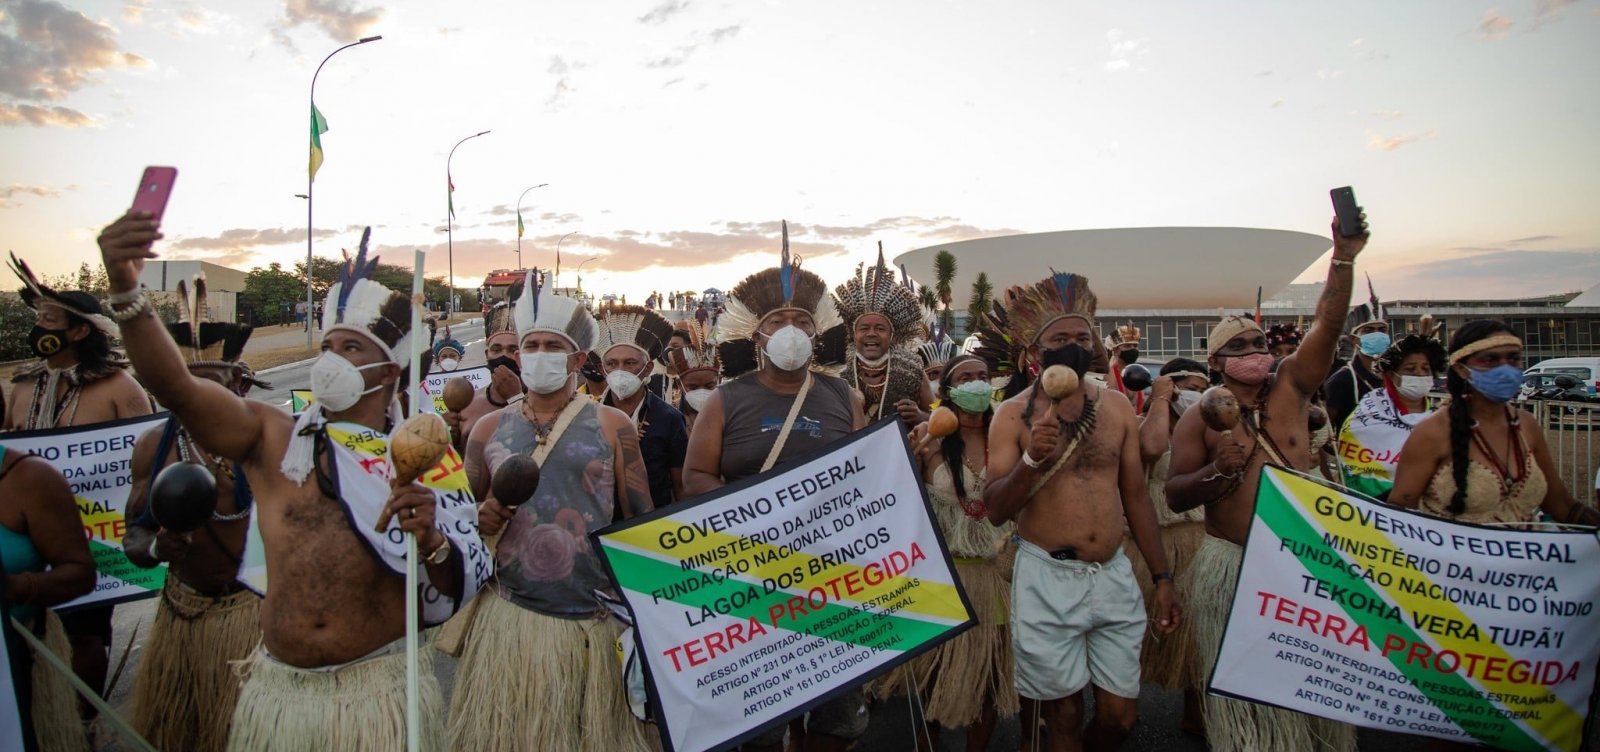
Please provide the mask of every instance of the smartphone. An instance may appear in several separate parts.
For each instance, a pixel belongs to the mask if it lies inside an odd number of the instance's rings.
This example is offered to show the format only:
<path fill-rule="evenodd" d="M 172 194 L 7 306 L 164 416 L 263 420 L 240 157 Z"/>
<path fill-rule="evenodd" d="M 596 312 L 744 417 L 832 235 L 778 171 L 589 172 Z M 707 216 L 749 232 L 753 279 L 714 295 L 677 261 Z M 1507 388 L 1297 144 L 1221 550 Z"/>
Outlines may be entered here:
<path fill-rule="evenodd" d="M 135 211 L 149 212 L 158 222 L 162 217 L 177 175 L 176 167 L 151 166 L 146 168 L 141 178 L 131 209 Z"/>
<path fill-rule="evenodd" d="M 1344 237 L 1356 237 L 1363 234 L 1361 210 L 1356 201 L 1353 190 L 1350 186 L 1331 189 L 1330 194 L 1339 225 L 1339 234 Z"/>

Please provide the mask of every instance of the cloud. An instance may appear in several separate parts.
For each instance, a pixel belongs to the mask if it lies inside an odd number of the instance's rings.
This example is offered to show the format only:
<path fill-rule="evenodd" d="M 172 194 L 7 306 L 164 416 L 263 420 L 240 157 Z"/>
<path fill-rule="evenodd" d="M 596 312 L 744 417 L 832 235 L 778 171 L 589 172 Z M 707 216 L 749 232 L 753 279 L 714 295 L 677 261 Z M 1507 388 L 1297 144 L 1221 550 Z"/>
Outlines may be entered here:
<path fill-rule="evenodd" d="M 59 189 L 46 186 L 19 184 L 13 184 L 6 186 L 0 186 L 0 208 L 9 208 L 16 205 L 10 200 L 14 197 L 21 195 L 43 198 L 56 198 L 62 195 L 63 190 L 69 191 L 76 190 L 77 185 L 69 185 L 63 189 Z"/>
<path fill-rule="evenodd" d="M 713 43 L 719 43 L 731 39 L 739 33 L 742 27 L 738 25 L 732 25 L 715 29 L 708 34 L 709 40 Z"/>
<path fill-rule="evenodd" d="M 1369 113 L 1370 115 L 1381 119 L 1392 120 L 1400 118 L 1404 115 L 1403 111 L 1395 110 L 1389 110 L 1385 111 L 1373 111 Z"/>
<path fill-rule="evenodd" d="M 641 24 L 661 24 L 688 8 L 690 0 L 667 0 L 637 19 Z"/>
<path fill-rule="evenodd" d="M 1505 243 L 1512 245 L 1530 243 L 1535 243 L 1558 239 L 1558 236 L 1550 235 L 1537 235 L 1510 240 Z"/>
<path fill-rule="evenodd" d="M 380 7 L 357 9 L 354 0 L 284 0 L 285 15 L 273 29 L 273 34 L 279 43 L 291 50 L 295 48 L 287 32 L 303 25 L 309 25 L 320 29 L 334 40 L 342 42 L 353 42 L 365 36 L 381 19 L 385 11 Z"/>
<path fill-rule="evenodd" d="M 83 127 L 94 125 L 96 120 L 78 110 L 62 106 L 41 106 L 0 102 L 0 127 L 29 125 L 34 126 Z"/>
<path fill-rule="evenodd" d="M 301 228 L 273 228 L 259 229 L 239 228 L 226 230 L 215 236 L 201 237 L 186 237 L 169 244 L 172 249 L 182 251 L 205 251 L 235 253 L 253 252 L 261 247 L 305 243 L 305 230 Z M 352 229 L 338 230 L 317 227 L 313 234 L 316 238 L 326 238 L 346 233 Z"/>
<path fill-rule="evenodd" d="M 1395 150 L 1409 143 L 1431 139 L 1437 136 L 1437 130 L 1429 130 L 1425 132 L 1386 137 L 1375 134 L 1368 134 L 1368 147 L 1374 149 L 1387 152 Z"/>
<path fill-rule="evenodd" d="M 1450 290 L 1451 298 L 1460 299 L 1542 295 L 1575 289 L 1584 280 L 1600 279 L 1600 248 L 1576 248 L 1560 250 L 1526 250 L 1490 248 L 1452 249 L 1447 255 L 1401 266 L 1384 274 L 1386 287 L 1392 278 L 1395 287 L 1422 290 Z"/>
<path fill-rule="evenodd" d="M 1529 32 L 1556 21 L 1563 17 L 1565 8 L 1574 4 L 1577 0 L 1535 0 L 1535 16 L 1529 27 Z"/>
<path fill-rule="evenodd" d="M 1505 38 L 1515 23 L 1496 9 L 1491 8 L 1485 12 L 1476 29 L 1476 35 L 1479 39 L 1487 41 L 1495 41 Z"/>
<path fill-rule="evenodd" d="M 123 9 L 123 16 L 124 20 L 130 23 L 138 24 L 142 21 L 143 15 L 149 8 L 152 0 L 129 0 Z"/>
<path fill-rule="evenodd" d="M 1149 50 L 1147 38 L 1129 38 L 1122 30 L 1113 28 L 1107 31 L 1106 35 L 1110 51 L 1110 59 L 1104 64 L 1107 72 L 1119 72 L 1131 69 L 1133 59 L 1147 55 Z"/>
<path fill-rule="evenodd" d="M 555 112 L 564 104 L 567 96 L 576 91 L 572 81 L 572 73 L 588 67 L 586 63 L 575 61 L 568 61 L 557 55 L 551 55 L 548 73 L 558 77 L 545 104 L 547 111 Z"/>
<path fill-rule="evenodd" d="M 652 68 L 670 68 L 682 65 L 703 46 L 714 46 L 737 37 L 742 27 L 737 24 L 718 28 L 706 33 L 697 33 L 694 41 L 676 48 L 673 52 L 658 56 L 646 61 L 646 66 Z"/>
<path fill-rule="evenodd" d="M 102 71 L 117 68 L 149 66 L 149 61 L 138 55 L 121 50 L 113 28 L 52 0 L 6 0 L 0 3 L 0 93 L 16 100 L 57 101 L 95 81 Z"/>

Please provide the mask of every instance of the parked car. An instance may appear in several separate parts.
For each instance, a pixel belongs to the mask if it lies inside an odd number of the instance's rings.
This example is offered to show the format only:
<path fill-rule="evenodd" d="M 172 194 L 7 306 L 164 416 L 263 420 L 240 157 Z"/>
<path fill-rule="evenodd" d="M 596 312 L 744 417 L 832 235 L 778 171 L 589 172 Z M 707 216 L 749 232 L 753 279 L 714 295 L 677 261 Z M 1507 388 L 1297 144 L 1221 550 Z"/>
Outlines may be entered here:
<path fill-rule="evenodd" d="M 1526 400 L 1555 400 L 1585 402 L 1591 401 L 1593 397 L 1584 384 L 1574 375 L 1568 373 L 1530 372 L 1524 375 L 1521 397 Z"/>
<path fill-rule="evenodd" d="M 1587 394 L 1593 396 L 1600 392 L 1600 357 L 1567 357 L 1543 360 L 1527 369 L 1527 374 L 1568 374 L 1576 377 L 1585 388 Z"/>

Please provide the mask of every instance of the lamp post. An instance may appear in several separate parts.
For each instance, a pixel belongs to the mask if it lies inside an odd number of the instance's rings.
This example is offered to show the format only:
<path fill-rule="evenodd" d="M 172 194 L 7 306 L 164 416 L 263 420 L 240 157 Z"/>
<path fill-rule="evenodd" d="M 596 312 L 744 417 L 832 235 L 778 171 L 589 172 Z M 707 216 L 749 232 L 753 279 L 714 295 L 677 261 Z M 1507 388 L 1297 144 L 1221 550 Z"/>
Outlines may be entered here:
<path fill-rule="evenodd" d="M 521 240 L 523 232 L 520 211 L 523 197 L 532 190 L 539 188 L 546 187 L 549 183 L 544 183 L 525 189 L 519 197 L 516 208 L 518 220 L 517 251 L 518 260 L 517 267 L 518 271 L 523 268 L 521 262 Z"/>
<path fill-rule="evenodd" d="M 559 288 L 560 256 L 560 248 L 562 243 L 569 237 L 578 233 L 578 230 L 564 234 L 558 241 L 556 249 L 556 283 Z"/>
<path fill-rule="evenodd" d="M 592 256 L 580 263 L 576 271 L 577 281 L 576 293 L 580 301 L 582 299 L 581 278 L 581 269 L 590 261 L 596 260 L 600 256 Z"/>
<path fill-rule="evenodd" d="M 313 348 L 313 329 L 312 322 L 314 307 L 313 290 L 312 286 L 313 276 L 312 256 L 313 252 L 313 200 L 314 174 L 310 168 L 310 157 L 313 143 L 308 142 L 308 187 L 305 196 L 307 203 L 307 251 L 306 272 L 307 280 L 306 289 L 307 311 L 307 350 Z M 334 55 L 346 49 L 382 39 L 381 35 L 364 38 L 336 49 L 325 57 L 314 73 L 310 89 L 310 125 L 313 136 L 317 134 L 318 118 L 314 100 L 315 84 L 322 68 Z"/>
<path fill-rule="evenodd" d="M 447 250 L 448 262 L 446 319 L 450 318 L 456 311 L 453 275 L 453 195 L 453 186 L 450 165 L 455 150 L 466 141 L 488 134 L 490 131 L 486 130 L 461 139 L 453 146 L 447 158 L 447 204 L 451 207 L 447 214 Z"/>

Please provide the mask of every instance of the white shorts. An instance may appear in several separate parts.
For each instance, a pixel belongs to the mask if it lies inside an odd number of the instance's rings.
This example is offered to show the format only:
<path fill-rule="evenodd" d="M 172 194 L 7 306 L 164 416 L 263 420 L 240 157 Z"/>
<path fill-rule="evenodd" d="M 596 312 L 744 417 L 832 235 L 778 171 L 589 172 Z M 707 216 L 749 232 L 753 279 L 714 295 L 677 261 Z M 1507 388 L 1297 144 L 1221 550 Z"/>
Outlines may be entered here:
<path fill-rule="evenodd" d="M 1140 654 L 1147 621 L 1146 610 L 1130 564 L 1119 548 L 1110 560 L 1102 564 L 1073 560 L 1058 560 L 1036 545 L 1020 540 L 1014 567 L 1010 626 L 1016 663 L 1014 682 L 1020 696 L 1038 700 L 1056 700 L 1076 694 L 1091 682 L 1096 686 L 1123 698 L 1137 699 L 1140 687 Z"/>

